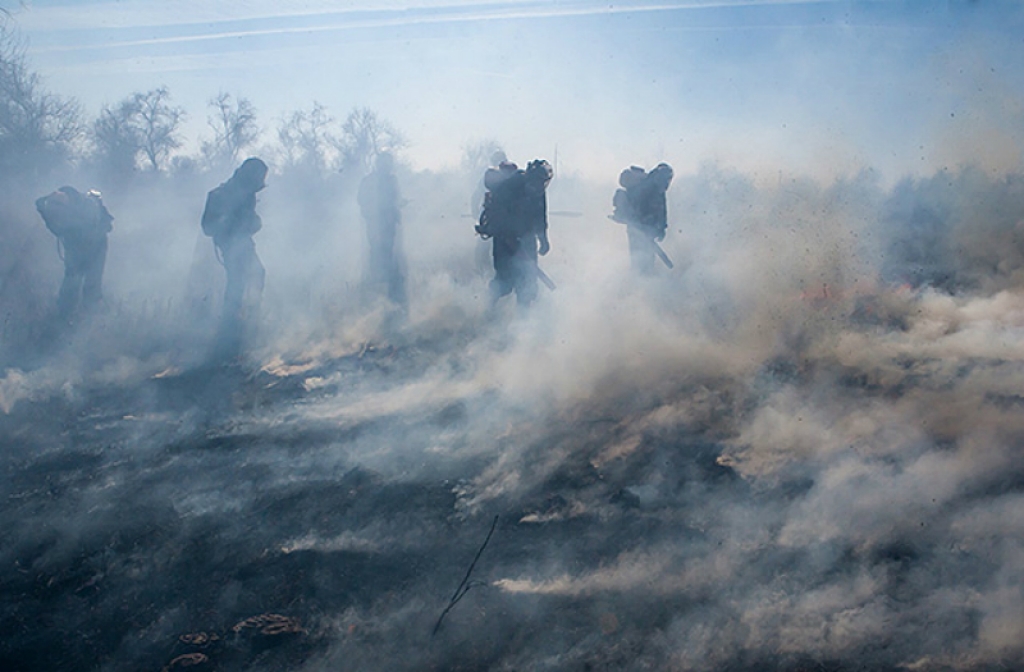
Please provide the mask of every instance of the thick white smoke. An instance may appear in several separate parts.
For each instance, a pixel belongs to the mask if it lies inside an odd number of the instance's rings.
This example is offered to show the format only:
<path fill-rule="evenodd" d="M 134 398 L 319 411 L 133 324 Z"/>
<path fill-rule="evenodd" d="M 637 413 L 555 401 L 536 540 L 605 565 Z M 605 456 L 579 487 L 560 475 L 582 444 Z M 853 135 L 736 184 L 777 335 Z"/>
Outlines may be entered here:
<path fill-rule="evenodd" d="M 296 70 L 290 56 L 325 58 L 327 37 L 362 35 L 370 56 L 338 61 L 339 81 L 357 71 L 370 101 L 409 132 L 414 143 L 397 155 L 410 306 L 404 312 L 364 284 L 365 226 L 354 198 L 359 175 L 274 163 L 258 206 L 265 228 L 254 238 L 268 275 L 259 321 L 243 360 L 227 366 L 209 359 L 225 274 L 198 223 L 206 193 L 231 174 L 184 168 L 105 183 L 86 161 L 47 175 L 26 174 L 0 197 L 7 251 L 1 251 L 0 454 L 0 586 L 1 667 L 13 669 L 179 669 L 191 663 L 226 669 L 637 669 L 1013 670 L 1024 657 L 1024 473 L 1020 465 L 1024 308 L 1024 178 L 1020 174 L 1019 87 L 992 60 L 1009 38 L 971 10 L 948 4 L 947 13 L 977 22 L 962 29 L 857 3 L 806 3 L 783 29 L 769 21 L 779 3 L 677 3 L 687 20 L 672 25 L 667 8 L 598 11 L 586 3 L 551 9 L 453 4 L 427 17 L 264 6 L 232 28 L 237 39 L 283 34 L 295 42 L 247 56 L 267 77 L 251 94 L 261 108 L 323 75 L 315 58 Z M 510 159 L 551 159 L 557 172 L 548 192 L 551 252 L 539 261 L 558 286 L 525 311 L 508 298 L 491 310 L 471 204 L 481 166 L 455 165 L 467 136 L 507 138 Z M 65 182 L 101 188 L 113 217 L 103 311 L 58 329 L 50 318 L 62 266 L 31 201 Z M 630 272 L 625 229 L 607 218 L 620 169 L 664 160 L 676 167 L 664 248 L 676 265 L 643 279 Z M 166 69 L 176 91 L 180 61 L 202 62 L 189 29 L 160 22 L 160 36 L 133 41 L 147 55 L 131 78 Z M 471 589 L 438 620 L 497 516 L 499 521 L 465 584 Z M 410 65 L 400 78 L 383 77 L 397 53 Z M 288 86 L 270 95 L 269 82 L 291 67 Z M 39 55 L 52 69 L 61 45 L 44 45 Z M 326 16 L 342 26 L 301 32 Z M 922 49 L 953 32 L 942 50 Z M 464 33 L 477 20 L 490 31 Z"/>

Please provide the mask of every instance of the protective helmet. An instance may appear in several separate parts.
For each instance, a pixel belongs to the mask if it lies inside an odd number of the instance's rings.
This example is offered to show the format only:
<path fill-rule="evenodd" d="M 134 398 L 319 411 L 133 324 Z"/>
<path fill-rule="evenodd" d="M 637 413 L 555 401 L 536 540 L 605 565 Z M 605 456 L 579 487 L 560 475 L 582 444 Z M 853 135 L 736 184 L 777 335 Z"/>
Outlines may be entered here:
<path fill-rule="evenodd" d="M 641 167 L 633 165 L 621 172 L 619 178 L 619 183 L 622 188 L 629 189 L 639 184 L 646 175 L 645 170 Z"/>
<path fill-rule="evenodd" d="M 674 176 L 673 170 L 667 163 L 661 162 L 649 173 L 665 188 L 667 188 Z"/>
<path fill-rule="evenodd" d="M 526 174 L 531 182 L 541 182 L 545 185 L 553 178 L 553 171 L 552 167 L 546 160 L 540 159 L 536 159 L 528 163 L 526 170 Z"/>

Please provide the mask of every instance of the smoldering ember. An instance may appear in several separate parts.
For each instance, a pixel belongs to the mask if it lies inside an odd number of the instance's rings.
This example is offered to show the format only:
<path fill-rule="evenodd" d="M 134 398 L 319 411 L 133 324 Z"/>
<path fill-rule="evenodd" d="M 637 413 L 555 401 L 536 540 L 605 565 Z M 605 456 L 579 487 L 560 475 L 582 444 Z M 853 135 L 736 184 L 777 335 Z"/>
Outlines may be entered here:
<path fill-rule="evenodd" d="M 1024 669 L 1024 139 L 1022 7 L 1012 3 L 804 2 L 466 3 L 418 2 L 339 9 L 326 2 L 179 3 L 42 0 L 0 4 L 0 467 L 0 670 L 560 670 L 996 671 Z"/>

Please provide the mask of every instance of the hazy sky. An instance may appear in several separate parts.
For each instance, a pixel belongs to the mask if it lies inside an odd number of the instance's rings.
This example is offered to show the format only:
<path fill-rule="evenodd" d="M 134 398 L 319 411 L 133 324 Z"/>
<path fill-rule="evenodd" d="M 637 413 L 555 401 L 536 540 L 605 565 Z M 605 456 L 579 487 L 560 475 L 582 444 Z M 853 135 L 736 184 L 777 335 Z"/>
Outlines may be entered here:
<path fill-rule="evenodd" d="M 205 133 L 206 102 L 221 90 L 250 98 L 257 107 L 266 140 L 284 113 L 320 102 L 338 119 L 355 106 L 369 106 L 394 123 L 411 141 L 405 157 L 420 168 L 456 164 L 466 143 L 491 137 L 504 143 L 513 159 L 558 155 L 562 169 L 601 176 L 629 163 L 652 164 L 665 158 L 684 171 L 711 159 L 771 177 L 781 172 L 848 173 L 869 165 L 890 176 L 972 160 L 999 169 L 1019 166 L 1022 142 L 1024 81 L 1024 3 L 968 0 L 872 1 L 732 1 L 568 2 L 421 0 L 338 3 L 325 0 L 35 0 L 14 8 L 16 21 L 28 41 L 30 59 L 52 90 L 79 98 L 90 113 L 137 90 L 169 86 L 175 102 L 190 111 L 189 135 Z"/>

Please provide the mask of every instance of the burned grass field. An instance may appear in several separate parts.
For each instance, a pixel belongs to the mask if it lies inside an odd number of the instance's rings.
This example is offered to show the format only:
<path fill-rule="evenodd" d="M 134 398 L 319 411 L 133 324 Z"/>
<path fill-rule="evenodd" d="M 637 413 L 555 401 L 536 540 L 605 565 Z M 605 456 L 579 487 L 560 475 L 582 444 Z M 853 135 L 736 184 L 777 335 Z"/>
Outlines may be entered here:
<path fill-rule="evenodd" d="M 961 300 L 929 290 L 881 297 L 891 315 L 865 320 L 862 301 L 797 305 L 805 331 L 753 358 L 750 347 L 678 333 L 622 368 L 610 364 L 583 386 L 559 387 L 549 366 L 524 379 L 513 375 L 523 358 L 572 360 L 557 339 L 534 340 L 535 323 L 515 320 L 444 337 L 414 324 L 403 335 L 318 354 L 278 353 L 240 365 L 151 369 L 117 381 L 85 372 L 74 386 L 38 387 L 18 398 L 8 377 L 3 432 L 1 662 L 9 670 L 632 669 L 802 670 L 1012 670 L 1020 659 L 1024 471 L 1019 465 L 1021 352 L 1017 340 L 1024 299 L 1015 293 Z M 614 342 L 633 351 L 627 328 Z"/>
<path fill-rule="evenodd" d="M 380 3 L 45 0 L 0 3 L 0 602 L 0 672 L 362 671 L 997 672 L 1024 670 L 1024 139 L 1022 3 L 734 0 L 629 3 L 469 1 Z M 58 212 L 77 194 L 110 212 L 86 245 Z M 227 246 L 217 201 L 244 186 L 244 236 Z M 522 266 L 480 235 L 505 220 L 528 239 Z M 488 305 L 490 279 L 515 265 L 527 291 Z M 540 179 L 507 176 L 516 203 L 494 208 L 503 157 Z M 664 255 L 644 244 L 619 219 L 650 225 Z M 551 277 L 527 310 L 513 302 L 531 299 L 535 267 Z M 657 190 L 619 191 L 651 169 Z"/>

